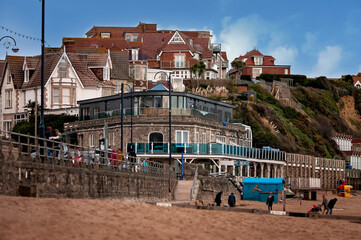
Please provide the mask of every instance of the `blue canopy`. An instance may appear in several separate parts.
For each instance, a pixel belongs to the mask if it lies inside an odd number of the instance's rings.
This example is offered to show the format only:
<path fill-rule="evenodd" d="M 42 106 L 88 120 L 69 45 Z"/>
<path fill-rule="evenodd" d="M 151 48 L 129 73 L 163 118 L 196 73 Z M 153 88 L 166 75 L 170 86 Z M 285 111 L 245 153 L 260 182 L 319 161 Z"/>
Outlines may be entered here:
<path fill-rule="evenodd" d="M 260 184 L 278 184 L 283 183 L 284 178 L 245 178 L 243 181 L 243 185 L 244 183 L 248 183 L 253 184 L 251 183 Z"/>

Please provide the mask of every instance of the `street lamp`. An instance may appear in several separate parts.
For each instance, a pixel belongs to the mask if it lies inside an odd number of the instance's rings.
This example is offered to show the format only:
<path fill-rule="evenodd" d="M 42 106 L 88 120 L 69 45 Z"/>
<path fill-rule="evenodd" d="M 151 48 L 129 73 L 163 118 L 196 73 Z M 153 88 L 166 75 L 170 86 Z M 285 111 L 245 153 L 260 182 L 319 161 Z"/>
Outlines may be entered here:
<path fill-rule="evenodd" d="M 7 39 L 11 39 L 14 43 L 14 47 L 11 50 L 15 53 L 17 53 L 19 50 L 19 48 L 17 48 L 15 39 L 13 37 L 9 36 L 5 36 L 0 39 L 0 44 L 3 39 L 4 41 L 3 46 L 4 46 L 6 50 L 6 54 L 7 54 L 7 50 L 11 47 L 9 46 L 13 46 L 13 44 Z M 4 40 L 5 39 L 7 40 Z"/>
<path fill-rule="evenodd" d="M 171 167 L 172 163 L 172 157 L 171 150 L 172 136 L 171 119 L 171 108 L 172 104 L 171 99 L 171 73 L 169 73 L 169 76 L 166 72 L 162 71 L 159 71 L 154 75 L 154 79 L 156 79 L 157 74 L 161 73 L 166 75 L 168 79 L 169 95 L 169 164 Z"/>
<path fill-rule="evenodd" d="M 124 83 L 121 83 L 121 108 L 122 106 L 121 113 L 121 150 L 123 153 L 123 136 L 124 114 Z M 128 91 L 131 92 L 131 143 L 132 149 L 133 147 L 133 114 L 134 116 L 133 107 L 133 101 L 134 95 L 133 97 L 134 91 L 134 84 L 133 82 L 133 87 L 128 86 L 130 85 L 125 85 L 126 86 L 128 87 Z M 135 149 L 133 149 L 131 150 L 135 151 Z"/>

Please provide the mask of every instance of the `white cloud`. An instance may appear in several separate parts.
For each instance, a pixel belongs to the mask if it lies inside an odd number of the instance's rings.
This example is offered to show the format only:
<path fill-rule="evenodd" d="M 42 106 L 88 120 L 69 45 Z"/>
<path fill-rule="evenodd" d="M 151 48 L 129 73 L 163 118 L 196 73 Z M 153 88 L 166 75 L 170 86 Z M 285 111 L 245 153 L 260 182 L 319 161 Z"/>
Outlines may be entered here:
<path fill-rule="evenodd" d="M 225 17 L 222 21 L 223 28 L 220 34 L 220 40 L 222 43 L 222 50 L 227 51 L 228 57 L 230 61 L 242 54 L 243 55 L 247 52 L 257 47 L 258 39 L 267 32 L 272 30 L 267 30 L 269 24 L 261 19 L 257 14 L 254 14 L 243 18 L 240 18 L 234 21 L 229 17 Z"/>
<path fill-rule="evenodd" d="M 280 46 L 273 50 L 268 53 L 276 59 L 276 60 L 275 64 L 284 65 L 289 65 L 295 62 L 296 57 L 298 53 L 298 51 L 296 48 L 290 47 L 286 47 Z"/>
<path fill-rule="evenodd" d="M 342 48 L 339 46 L 327 46 L 326 48 L 318 53 L 318 57 L 316 66 L 314 68 L 312 73 L 312 77 L 322 76 L 333 77 L 338 77 L 337 69 L 339 65 L 342 55 Z"/>

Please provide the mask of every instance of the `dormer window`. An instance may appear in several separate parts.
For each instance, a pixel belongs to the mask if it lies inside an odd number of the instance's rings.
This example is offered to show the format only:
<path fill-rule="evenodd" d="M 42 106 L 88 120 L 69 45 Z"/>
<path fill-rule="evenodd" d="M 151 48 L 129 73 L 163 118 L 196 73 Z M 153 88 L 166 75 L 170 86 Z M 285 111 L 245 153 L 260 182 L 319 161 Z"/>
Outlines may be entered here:
<path fill-rule="evenodd" d="M 174 44 L 185 44 L 185 43 L 181 37 L 180 36 L 178 32 L 176 32 L 173 36 L 169 43 Z"/>
<path fill-rule="evenodd" d="M 11 82 L 11 74 L 9 73 L 7 81 L 8 84 L 12 83 Z"/>
<path fill-rule="evenodd" d="M 101 34 L 101 38 L 110 38 L 110 33 L 104 33 L 106 32 L 102 33 Z"/>
<path fill-rule="evenodd" d="M 138 34 L 134 33 L 126 33 L 125 35 L 125 39 L 127 42 L 138 41 Z"/>
<path fill-rule="evenodd" d="M 29 82 L 29 69 L 25 69 L 24 76 L 24 82 Z"/>
<path fill-rule="evenodd" d="M 136 61 L 138 60 L 139 50 L 140 49 L 131 49 L 131 60 Z"/>
<path fill-rule="evenodd" d="M 254 61 L 255 65 L 262 65 L 263 63 L 263 57 L 261 56 L 256 56 L 258 57 L 254 57 Z"/>
<path fill-rule="evenodd" d="M 103 70 L 103 80 L 110 80 L 110 69 L 108 67 L 104 67 Z"/>

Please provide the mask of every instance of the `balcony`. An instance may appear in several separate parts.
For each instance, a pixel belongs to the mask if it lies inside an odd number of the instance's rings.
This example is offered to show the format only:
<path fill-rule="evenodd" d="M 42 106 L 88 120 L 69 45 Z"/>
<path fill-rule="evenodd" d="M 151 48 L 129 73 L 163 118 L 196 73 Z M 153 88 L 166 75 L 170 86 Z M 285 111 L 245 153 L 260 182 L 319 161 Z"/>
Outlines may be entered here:
<path fill-rule="evenodd" d="M 167 61 L 161 61 L 161 68 L 165 69 L 169 69 L 180 68 L 180 69 L 185 68 L 190 68 L 190 61 L 181 62 Z"/>
<path fill-rule="evenodd" d="M 236 145 L 229 145 L 217 143 L 172 143 L 171 146 L 171 152 L 175 154 L 196 155 L 220 155 L 229 156 L 248 159 L 269 160 L 278 161 L 285 161 L 286 157 L 286 153 L 282 151 L 271 150 L 267 149 L 251 148 L 244 147 Z M 152 142 L 150 143 L 135 143 L 135 150 L 138 155 L 148 155 L 155 154 L 160 155 L 164 154 L 166 156 L 169 152 L 169 142 Z M 131 143 L 128 143 L 128 147 L 129 147 Z"/>
<path fill-rule="evenodd" d="M 148 58 L 147 54 L 138 54 L 138 60 L 136 57 L 131 54 L 129 54 L 129 60 L 132 61 L 144 61 L 148 60 Z"/>

